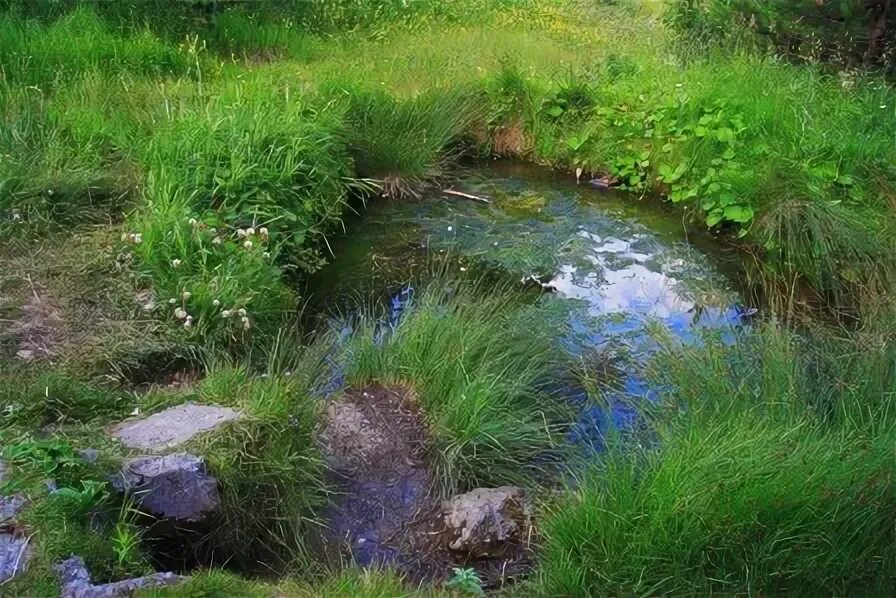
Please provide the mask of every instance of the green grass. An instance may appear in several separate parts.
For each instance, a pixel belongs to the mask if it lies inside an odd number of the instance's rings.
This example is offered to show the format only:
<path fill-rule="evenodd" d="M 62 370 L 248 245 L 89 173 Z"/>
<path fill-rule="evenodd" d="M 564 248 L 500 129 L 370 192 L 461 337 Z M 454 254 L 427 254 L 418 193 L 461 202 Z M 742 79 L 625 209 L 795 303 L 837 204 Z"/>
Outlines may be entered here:
<path fill-rule="evenodd" d="M 429 286 L 392 332 L 386 334 L 376 314 L 361 321 L 346 351 L 346 382 L 358 388 L 374 381 L 407 385 L 416 393 L 433 436 L 429 454 L 437 479 L 441 479 L 447 493 L 483 486 L 525 481 L 533 461 L 562 441 L 562 428 L 570 415 L 545 387 L 563 375 L 563 356 L 552 341 L 563 327 L 552 329 L 539 319 L 547 317 L 547 311 L 521 302 L 504 289 L 487 289 L 469 282 L 445 289 L 438 282 Z"/>
<path fill-rule="evenodd" d="M 183 4 L 161 13 L 158 5 L 25 3 L 0 11 L 0 323 L 0 351 L 12 365 L 0 368 L 3 445 L 29 445 L 41 433 L 76 448 L 97 447 L 107 462 L 122 456 L 100 429 L 139 408 L 145 414 L 190 399 L 242 408 L 248 417 L 197 443 L 222 483 L 225 516 L 205 546 L 249 570 L 260 560 L 301 577 L 316 569 L 306 544 L 326 495 L 314 437 L 318 405 L 311 397 L 325 347 L 293 348 L 278 331 L 302 306 L 297 283 L 327 261 L 328 243 L 355 193 L 406 197 L 450 179 L 452 169 L 468 157 L 511 156 L 572 171 L 617 177 L 637 197 L 660 194 L 691 220 L 747 245 L 759 259 L 767 288 L 788 300 L 803 282 L 880 327 L 832 335 L 809 325 L 804 343 L 770 325 L 734 347 L 668 348 L 651 373 L 674 390 L 650 415 L 640 448 L 621 440 L 547 509 L 540 530 L 544 549 L 530 588 L 544 595 L 659 593 L 813 593 L 885 590 L 895 577 L 893 526 L 894 360 L 883 300 L 894 288 L 896 97 L 888 81 L 873 74 L 785 62 L 738 33 L 723 47 L 668 32 L 656 2 L 416 1 L 267 3 L 250 16 L 246 7 Z M 415 389 L 432 433 L 431 461 L 447 492 L 500 483 L 531 483 L 542 475 L 531 464 L 560 441 L 569 415 L 542 386 L 568 366 L 552 342 L 554 320 L 542 307 L 513 299 L 506 290 L 462 285 L 449 293 L 441 280 L 419 296 L 415 309 L 380 343 L 378 313 L 363 317 L 345 351 L 349 384 L 403 383 Z M 111 546 L 118 523 L 92 528 L 77 503 L 82 481 L 103 477 L 75 459 L 59 472 L 51 461 L 16 465 L 16 482 L 35 499 L 26 523 L 37 533 L 37 568 L 13 588 L 56 593 L 47 565 L 77 550 L 100 580 L 145 571 L 143 559 L 118 560 Z M 417 595 L 393 574 L 353 573 L 288 589 L 312 595 Z M 195 388 L 147 391 L 134 385 L 161 379 L 165 362 L 209 363 Z M 271 587 L 209 571 L 189 583 L 195 595 L 277 592 Z M 21 368 L 15 356 L 31 330 L 41 332 L 53 359 Z M 50 474 L 73 492 L 53 497 L 38 482 Z M 48 313 L 25 309 L 34 296 Z"/>
<path fill-rule="evenodd" d="M 624 441 L 587 467 L 566 496 L 548 507 L 541 528 L 544 544 L 536 579 L 539 591 L 547 595 L 762 593 L 816 594 L 885 591 L 896 578 L 893 525 L 895 476 L 892 448 L 896 433 L 893 405 L 896 374 L 891 332 L 869 334 L 847 343 L 818 337 L 810 345 L 769 327 L 731 348 L 713 341 L 702 348 L 669 347 L 655 365 L 654 379 L 673 388 L 656 409 L 640 448 Z"/>

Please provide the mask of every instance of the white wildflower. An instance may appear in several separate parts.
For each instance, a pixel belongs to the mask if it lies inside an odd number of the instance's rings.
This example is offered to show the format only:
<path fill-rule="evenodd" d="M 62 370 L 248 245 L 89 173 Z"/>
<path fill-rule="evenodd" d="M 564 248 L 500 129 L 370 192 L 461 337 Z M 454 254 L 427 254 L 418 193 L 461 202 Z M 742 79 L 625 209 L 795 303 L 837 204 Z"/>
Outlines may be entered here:
<path fill-rule="evenodd" d="M 228 318 L 231 316 L 232 312 L 231 310 L 225 310 L 227 309 L 223 310 L 221 314 L 223 318 Z"/>
<path fill-rule="evenodd" d="M 251 328 L 251 324 L 249 318 L 244 316 L 241 319 L 243 326 L 244 329 L 247 330 Z"/>
<path fill-rule="evenodd" d="M 247 312 L 246 309 L 242 308 L 240 308 L 237 312 L 239 316 L 243 317 L 247 316 Z"/>
<path fill-rule="evenodd" d="M 453 227 L 452 226 L 448 226 L 447 229 L 449 232 L 453 230 Z"/>
<path fill-rule="evenodd" d="M 174 304 L 178 301 L 174 298 L 170 298 L 172 299 L 169 299 L 169 304 Z"/>
<path fill-rule="evenodd" d="M 220 237 L 215 236 L 212 240 L 212 244 L 216 245 L 220 245 L 222 241 Z"/>
<path fill-rule="evenodd" d="M 184 327 L 188 329 L 192 327 L 192 321 L 190 320 L 186 320 L 183 325 Z"/>
<path fill-rule="evenodd" d="M 192 296 L 191 292 L 187 291 L 183 291 L 182 296 L 183 300 L 187 300 Z"/>
<path fill-rule="evenodd" d="M 198 223 L 196 219 L 194 218 L 190 218 L 188 222 L 192 227 L 196 227 Z"/>
<path fill-rule="evenodd" d="M 249 249 L 251 249 L 253 245 L 252 241 L 248 240 L 247 240 L 243 243 L 243 247 L 248 250 Z"/>
<path fill-rule="evenodd" d="M 259 234 L 260 234 L 262 238 L 267 239 L 269 235 L 269 230 L 265 227 L 261 227 L 259 230 Z"/>
<path fill-rule="evenodd" d="M 240 229 L 237 230 L 237 234 L 239 238 L 243 238 L 247 236 L 247 234 L 246 230 L 240 228 Z"/>
<path fill-rule="evenodd" d="M 268 252 L 263 252 L 262 257 L 266 259 L 270 258 L 270 253 Z"/>
<path fill-rule="evenodd" d="M 179 259 L 173 259 L 171 263 L 173 268 L 177 268 L 181 265 L 182 261 Z"/>
<path fill-rule="evenodd" d="M 213 305 L 213 306 L 217 307 L 220 305 L 220 301 L 218 299 L 214 299 L 212 303 Z"/>
<path fill-rule="evenodd" d="M 176 318 L 182 320 L 186 318 L 188 314 L 187 313 L 183 308 L 179 307 L 175 309 L 174 314 Z"/>
<path fill-rule="evenodd" d="M 252 227 L 249 227 L 246 231 L 247 236 L 251 236 L 255 235 L 256 230 Z"/>

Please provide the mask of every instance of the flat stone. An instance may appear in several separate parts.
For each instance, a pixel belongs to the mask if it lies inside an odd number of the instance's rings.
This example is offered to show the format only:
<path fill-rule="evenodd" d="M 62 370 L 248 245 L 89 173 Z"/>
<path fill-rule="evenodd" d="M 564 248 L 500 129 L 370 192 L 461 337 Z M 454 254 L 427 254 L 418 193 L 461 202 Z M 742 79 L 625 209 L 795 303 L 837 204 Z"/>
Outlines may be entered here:
<path fill-rule="evenodd" d="M 201 433 L 210 431 L 227 422 L 241 418 L 243 413 L 223 407 L 187 403 L 179 406 L 173 407 L 139 420 L 126 420 L 111 427 L 108 433 L 130 448 L 154 452 L 161 452 L 178 447 Z"/>
<path fill-rule="evenodd" d="M 23 572 L 27 569 L 32 553 L 27 536 L 21 534 L 7 533 L 0 533 L 0 584 Z"/>
<path fill-rule="evenodd" d="M 479 488 L 465 494 L 458 495 L 443 504 L 443 514 L 449 549 L 476 558 L 486 558 L 500 556 L 513 550 L 513 545 L 519 543 L 530 524 L 531 509 L 524 490 L 518 487 L 506 486 L 495 488 Z"/>
<path fill-rule="evenodd" d="M 61 598 L 114 598 L 132 596 L 138 589 L 153 587 L 172 586 L 178 584 L 187 579 L 170 572 L 153 574 L 146 576 L 106 584 L 96 585 L 91 584 L 90 577 L 83 560 L 76 556 L 68 559 L 53 567 L 60 579 L 62 587 Z"/>
<path fill-rule="evenodd" d="M 161 456 L 145 456 L 126 461 L 120 474 L 112 479 L 113 485 L 119 490 L 133 497 L 143 510 L 168 518 L 186 521 L 200 521 L 208 514 L 216 510 L 220 502 L 217 480 L 208 474 L 204 460 L 200 457 L 184 453 Z"/>

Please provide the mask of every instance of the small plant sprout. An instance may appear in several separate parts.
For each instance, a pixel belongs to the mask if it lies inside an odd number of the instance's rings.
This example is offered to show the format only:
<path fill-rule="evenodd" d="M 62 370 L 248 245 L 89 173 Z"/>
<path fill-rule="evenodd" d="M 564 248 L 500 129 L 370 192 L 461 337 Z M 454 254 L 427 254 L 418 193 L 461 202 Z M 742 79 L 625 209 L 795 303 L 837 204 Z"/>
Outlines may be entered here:
<path fill-rule="evenodd" d="M 453 575 L 446 584 L 447 587 L 465 595 L 484 596 L 480 578 L 474 569 L 470 568 L 453 568 Z"/>

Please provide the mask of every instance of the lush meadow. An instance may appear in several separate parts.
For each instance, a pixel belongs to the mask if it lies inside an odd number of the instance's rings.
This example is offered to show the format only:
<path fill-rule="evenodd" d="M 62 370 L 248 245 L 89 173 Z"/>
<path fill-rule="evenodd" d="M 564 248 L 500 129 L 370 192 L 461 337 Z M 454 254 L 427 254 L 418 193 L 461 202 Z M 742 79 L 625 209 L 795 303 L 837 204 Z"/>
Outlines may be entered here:
<path fill-rule="evenodd" d="M 522 484 L 538 496 L 537 558 L 523 584 L 506 592 L 545 596 L 712 593 L 883 594 L 896 583 L 896 407 L 896 308 L 891 304 L 896 276 L 896 95 L 884 73 L 854 65 L 784 57 L 746 32 L 724 36 L 688 34 L 682 15 L 653 3 L 514 0 L 337 2 L 190 3 L 0 3 L 0 442 L 13 476 L 0 480 L 0 495 L 23 491 L 33 504 L 18 524 L 34 537 L 35 556 L 28 572 L 0 589 L 24 596 L 59 593 L 50 565 L 77 551 L 98 581 L 144 574 L 155 566 L 134 505 L 117 498 L 104 475 L 123 453 L 102 431 L 112 422 L 189 401 L 235 407 L 247 415 L 225 432 L 196 443 L 222 482 L 222 520 L 214 534 L 193 540 L 190 564 L 209 568 L 188 582 L 194 595 L 452 595 L 439 583 L 418 587 L 390 572 L 362 571 L 317 559 L 311 544 L 330 495 L 315 433 L 335 355 L 344 366 L 344 384 L 399 383 L 415 387 L 433 439 L 429 457 L 447 495 L 485 485 Z M 458 163 L 502 157 L 545 164 L 582 179 L 603 178 L 630 191 L 631 201 L 667 202 L 687 220 L 742 248 L 766 318 L 731 346 L 712 338 L 685 348 L 668 339 L 647 374 L 666 393 L 660 404 L 636 405 L 646 414 L 642 428 L 613 436 L 605 452 L 562 473 L 532 464 L 546 454 L 560 455 L 572 415 L 551 391 L 558 378 L 582 378 L 599 404 L 604 385 L 554 344 L 557 329 L 528 297 L 472 281 L 433 283 L 385 341 L 376 310 L 359 318 L 347 343 L 330 331 L 298 330 L 304 279 L 324 266 L 344 216 L 363 202 L 408 201 L 450 178 Z M 97 461 L 77 450 L 98 449 Z"/>

